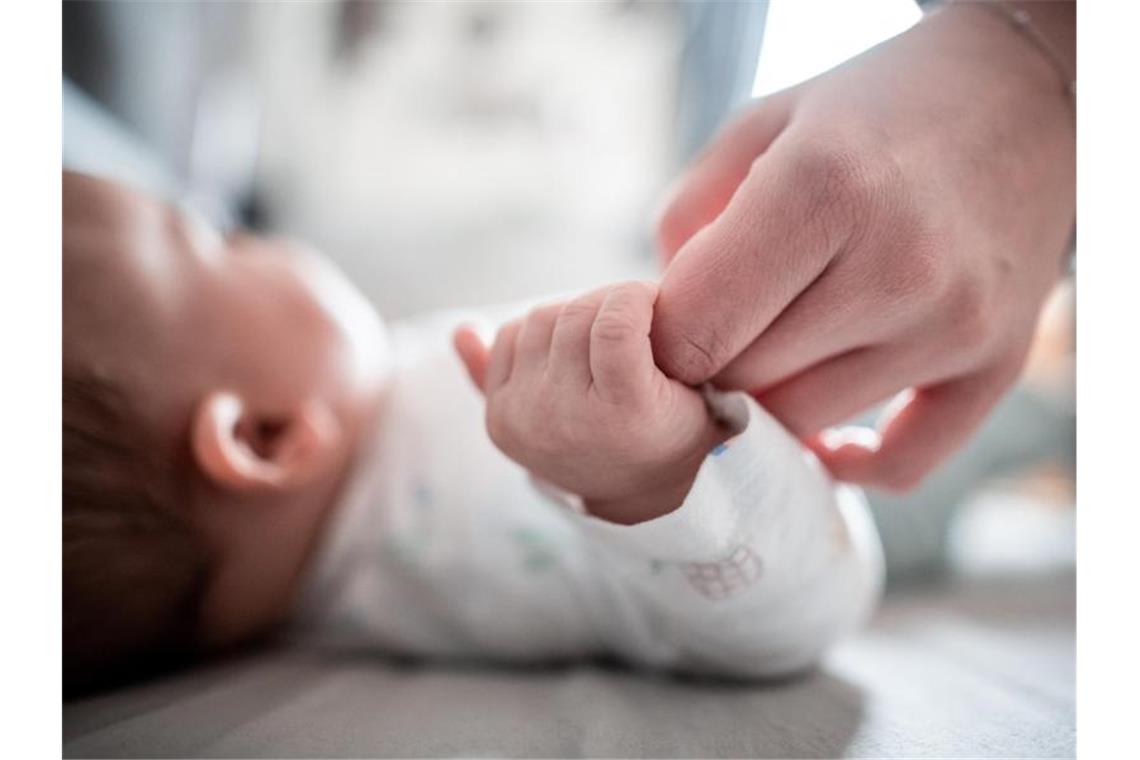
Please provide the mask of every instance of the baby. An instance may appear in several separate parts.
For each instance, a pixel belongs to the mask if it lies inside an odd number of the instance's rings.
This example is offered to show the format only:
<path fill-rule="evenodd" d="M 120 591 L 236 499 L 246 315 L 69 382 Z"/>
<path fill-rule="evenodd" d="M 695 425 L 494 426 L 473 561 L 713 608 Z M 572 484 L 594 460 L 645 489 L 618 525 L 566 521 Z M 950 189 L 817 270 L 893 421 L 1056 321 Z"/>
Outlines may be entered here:
<path fill-rule="evenodd" d="M 104 180 L 63 173 L 63 579 L 65 681 L 69 689 L 249 641 L 283 624 L 323 645 L 362 647 L 403 654 L 527 662 L 607 653 L 636 664 L 745 677 L 785 675 L 812 665 L 826 647 L 870 614 L 883 577 L 877 539 L 858 491 L 833 484 L 808 452 L 745 394 L 690 388 L 663 375 L 653 361 L 648 332 L 657 289 L 650 283 L 621 283 L 537 309 L 502 326 L 489 350 L 475 331 L 447 315 L 386 329 L 373 309 L 326 260 L 299 246 L 243 235 L 223 237 L 169 206 Z"/>

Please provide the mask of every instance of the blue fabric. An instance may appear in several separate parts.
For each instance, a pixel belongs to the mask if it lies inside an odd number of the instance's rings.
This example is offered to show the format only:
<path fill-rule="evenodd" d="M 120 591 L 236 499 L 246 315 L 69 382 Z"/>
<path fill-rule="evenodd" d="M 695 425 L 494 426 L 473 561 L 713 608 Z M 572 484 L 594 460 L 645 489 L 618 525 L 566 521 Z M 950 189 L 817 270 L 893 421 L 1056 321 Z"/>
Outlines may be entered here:
<path fill-rule="evenodd" d="M 179 200 L 178 183 L 170 170 L 145 144 L 78 87 L 65 78 L 63 82 L 63 164 L 64 168 L 113 180 L 172 201 Z"/>
<path fill-rule="evenodd" d="M 683 2 L 679 7 L 684 33 L 678 97 L 678 163 L 683 166 L 710 140 L 730 113 L 750 99 L 768 11 L 768 0 L 748 0 L 740 2 Z"/>

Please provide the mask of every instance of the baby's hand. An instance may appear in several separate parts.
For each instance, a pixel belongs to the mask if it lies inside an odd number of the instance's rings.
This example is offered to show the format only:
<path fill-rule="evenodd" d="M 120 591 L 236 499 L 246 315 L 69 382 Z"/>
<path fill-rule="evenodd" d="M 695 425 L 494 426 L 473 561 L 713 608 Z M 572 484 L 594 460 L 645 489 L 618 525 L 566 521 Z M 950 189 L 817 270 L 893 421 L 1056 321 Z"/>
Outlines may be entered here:
<path fill-rule="evenodd" d="M 666 514 L 681 505 L 707 452 L 726 437 L 728 432 L 713 421 L 698 391 L 666 377 L 655 365 L 648 335 L 658 288 L 652 283 L 634 282 L 605 287 L 568 302 L 540 307 L 501 328 L 490 353 L 472 328 L 462 327 L 455 333 L 455 345 L 470 374 L 487 399 L 486 422 L 491 439 L 504 453 L 541 478 L 583 498 L 590 513 L 613 522 L 632 524 Z"/>

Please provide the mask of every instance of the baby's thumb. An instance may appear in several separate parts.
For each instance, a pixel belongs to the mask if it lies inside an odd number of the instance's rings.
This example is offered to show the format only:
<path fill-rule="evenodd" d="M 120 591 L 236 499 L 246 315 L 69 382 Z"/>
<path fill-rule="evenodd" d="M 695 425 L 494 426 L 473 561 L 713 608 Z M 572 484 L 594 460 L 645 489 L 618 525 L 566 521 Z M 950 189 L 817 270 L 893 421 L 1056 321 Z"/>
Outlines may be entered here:
<path fill-rule="evenodd" d="M 473 326 L 464 324 L 457 328 L 453 335 L 453 344 L 472 381 L 480 392 L 485 392 L 485 380 L 489 357 L 488 348 L 476 331 Z"/>

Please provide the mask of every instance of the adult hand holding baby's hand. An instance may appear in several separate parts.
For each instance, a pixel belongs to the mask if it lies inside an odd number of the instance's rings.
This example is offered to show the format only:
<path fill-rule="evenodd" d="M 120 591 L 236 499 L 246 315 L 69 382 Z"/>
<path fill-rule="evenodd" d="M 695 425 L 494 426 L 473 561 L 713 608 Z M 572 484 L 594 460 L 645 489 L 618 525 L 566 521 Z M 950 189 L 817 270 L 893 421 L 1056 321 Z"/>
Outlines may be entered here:
<path fill-rule="evenodd" d="M 724 130 L 680 182 L 662 217 L 658 236 L 667 262 L 653 329 L 656 358 L 669 374 L 692 384 L 713 380 L 721 387 L 750 391 L 787 429 L 806 439 L 837 479 L 905 491 L 964 443 L 1018 376 L 1044 299 L 1060 275 L 1074 219 L 1074 116 L 1055 63 L 995 10 L 1031 15 L 1033 27 L 1073 66 L 1075 2 L 1003 3 L 952 2 L 907 32 L 819 77 L 759 101 Z M 877 435 L 816 435 L 894 396 Z"/>
<path fill-rule="evenodd" d="M 665 376 L 655 365 L 648 336 L 658 289 L 652 283 L 632 282 L 602 288 L 567 302 L 542 306 L 501 328 L 490 351 L 470 327 L 457 330 L 454 343 L 472 378 L 487 399 L 486 422 L 491 439 L 506 454 L 539 477 L 583 498 L 590 513 L 613 522 L 633 524 L 666 514 L 681 505 L 708 450 L 728 435 L 711 417 L 698 391 Z"/>

